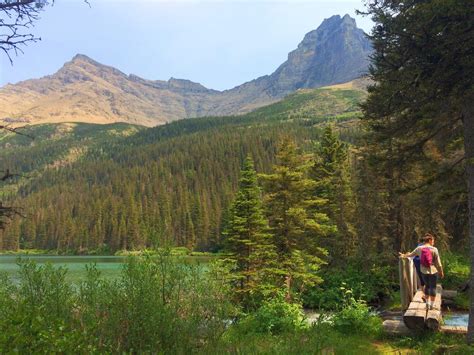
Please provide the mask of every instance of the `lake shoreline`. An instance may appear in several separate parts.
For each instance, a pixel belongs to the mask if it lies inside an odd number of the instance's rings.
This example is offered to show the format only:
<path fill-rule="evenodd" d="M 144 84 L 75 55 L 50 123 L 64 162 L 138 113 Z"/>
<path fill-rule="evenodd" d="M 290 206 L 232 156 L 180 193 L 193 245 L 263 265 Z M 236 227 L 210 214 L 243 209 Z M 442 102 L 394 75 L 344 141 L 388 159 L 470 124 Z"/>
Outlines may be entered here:
<path fill-rule="evenodd" d="M 13 250 L 0 252 L 0 256 L 65 256 L 96 257 L 110 256 L 113 257 L 140 256 L 148 255 L 149 256 L 158 255 L 161 251 L 165 251 L 171 256 L 188 256 L 197 257 L 201 256 L 210 257 L 219 257 L 226 256 L 226 254 L 218 252 L 211 252 L 191 251 L 183 247 L 175 247 L 171 248 L 158 250 L 154 249 L 134 250 L 119 250 L 113 253 L 107 252 L 102 250 L 98 251 L 82 252 L 77 251 L 63 252 L 59 252 L 55 250 L 27 249 L 21 249 L 14 251 Z"/>

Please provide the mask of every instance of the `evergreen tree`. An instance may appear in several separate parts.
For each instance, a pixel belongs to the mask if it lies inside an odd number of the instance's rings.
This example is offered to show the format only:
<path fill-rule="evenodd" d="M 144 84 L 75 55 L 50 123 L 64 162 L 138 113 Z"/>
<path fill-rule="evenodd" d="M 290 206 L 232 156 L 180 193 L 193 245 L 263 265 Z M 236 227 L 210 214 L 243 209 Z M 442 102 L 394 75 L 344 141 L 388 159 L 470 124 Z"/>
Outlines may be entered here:
<path fill-rule="evenodd" d="M 262 299 L 273 289 L 272 280 L 272 267 L 276 257 L 275 249 L 272 243 L 272 237 L 269 231 L 268 222 L 264 216 L 261 199 L 261 192 L 257 182 L 257 177 L 253 161 L 250 157 L 245 160 L 240 174 L 239 187 L 236 197 L 231 206 L 224 233 L 226 250 L 231 254 L 230 258 L 234 263 L 233 275 L 235 292 L 240 303 L 246 308 L 256 307 Z"/>
<path fill-rule="evenodd" d="M 472 79 L 474 75 L 474 7 L 471 0 L 395 1 L 374 1 L 367 2 L 367 14 L 371 15 L 375 25 L 371 35 L 374 50 L 370 74 L 375 83 L 369 90 L 369 97 L 363 106 L 364 118 L 376 138 L 382 142 L 391 142 L 386 158 L 395 161 L 402 167 L 416 160 L 425 159 L 431 145 L 447 148 L 463 140 L 464 154 L 450 162 L 451 167 L 457 166 L 464 157 L 468 187 L 471 251 L 471 268 L 474 269 L 474 111 L 472 103 L 474 99 L 474 87 Z M 474 287 L 471 287 L 471 308 L 468 339 L 470 343 L 474 342 Z M 471 284 L 474 284 L 474 273 L 471 273 Z"/>
<path fill-rule="evenodd" d="M 310 158 L 298 152 L 296 144 L 290 138 L 286 138 L 281 141 L 277 156 L 277 163 L 273 168 L 273 173 L 262 175 L 266 194 L 265 200 L 267 213 L 271 229 L 274 236 L 279 259 L 280 274 L 283 275 L 289 298 L 292 291 L 301 291 L 306 287 L 321 282 L 321 278 L 317 275 L 317 271 L 324 262 L 321 257 L 327 255 L 326 250 L 321 247 L 321 238 L 335 232 L 335 228 L 325 213 L 318 211 L 318 207 L 324 204 L 325 200 L 313 197 L 313 193 L 315 186 L 315 181 L 308 178 L 307 174 Z"/>
<path fill-rule="evenodd" d="M 316 183 L 313 193 L 314 198 L 321 198 L 326 200 L 326 204 L 318 208 L 328 215 L 331 220 L 335 222 L 337 229 L 335 235 L 329 238 L 328 247 L 330 254 L 337 259 L 341 257 L 344 258 L 354 254 L 356 250 L 356 235 L 352 224 L 354 209 L 350 181 L 348 155 L 348 148 L 339 138 L 332 125 L 327 125 L 324 130 L 322 138 L 317 146 L 313 164 L 310 169 L 310 176 Z"/>

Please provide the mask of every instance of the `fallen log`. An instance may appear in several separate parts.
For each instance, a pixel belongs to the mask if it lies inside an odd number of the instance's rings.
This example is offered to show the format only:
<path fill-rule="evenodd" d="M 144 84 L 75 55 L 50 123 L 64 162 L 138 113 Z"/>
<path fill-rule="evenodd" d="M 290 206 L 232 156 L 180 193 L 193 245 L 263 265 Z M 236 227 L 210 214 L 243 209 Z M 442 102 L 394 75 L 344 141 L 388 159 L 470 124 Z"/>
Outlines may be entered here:
<path fill-rule="evenodd" d="M 408 309 L 404 314 L 403 319 L 404 324 L 410 329 L 416 329 L 420 330 L 425 328 L 426 314 L 427 313 L 426 304 L 423 302 L 418 302 L 412 301 Z"/>
<path fill-rule="evenodd" d="M 427 304 L 424 302 L 423 297 L 424 293 L 422 291 L 418 291 L 415 295 L 406 312 L 404 313 L 403 320 L 406 326 L 410 329 L 422 329 L 426 327 L 433 330 L 438 330 L 440 326 L 442 318 L 441 310 L 442 294 L 442 289 L 441 285 L 438 285 L 434 305 L 434 309 L 430 310 L 427 309 Z"/>
<path fill-rule="evenodd" d="M 441 325 L 439 329 L 441 332 L 451 334 L 467 334 L 467 326 L 455 326 Z"/>
<path fill-rule="evenodd" d="M 446 307 L 454 307 L 456 306 L 456 302 L 454 300 L 448 299 L 444 299 L 443 297 L 442 301 L 442 305 Z"/>

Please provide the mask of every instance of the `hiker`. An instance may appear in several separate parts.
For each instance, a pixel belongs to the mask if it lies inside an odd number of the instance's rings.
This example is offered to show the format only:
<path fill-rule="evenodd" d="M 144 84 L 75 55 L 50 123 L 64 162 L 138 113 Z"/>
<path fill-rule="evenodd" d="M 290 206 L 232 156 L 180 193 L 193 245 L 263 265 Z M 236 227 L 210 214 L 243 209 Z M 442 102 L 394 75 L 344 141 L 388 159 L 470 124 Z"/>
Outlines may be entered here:
<path fill-rule="evenodd" d="M 410 257 L 419 256 L 420 260 L 420 267 L 425 286 L 424 292 L 425 294 L 426 307 L 431 310 L 434 309 L 434 303 L 436 295 L 436 288 L 438 273 L 440 278 L 444 278 L 444 274 L 438 250 L 434 245 L 435 239 L 433 235 L 426 233 L 424 239 L 424 244 L 418 247 L 410 253 L 400 253 L 400 257 Z"/>
<path fill-rule="evenodd" d="M 413 261 L 415 267 L 418 278 L 420 282 L 421 288 L 421 290 L 424 290 L 425 283 L 421 272 L 421 264 L 420 257 L 417 255 L 414 256 Z M 421 239 L 420 239 L 417 245 L 417 247 L 422 246 L 424 243 L 423 238 Z"/>

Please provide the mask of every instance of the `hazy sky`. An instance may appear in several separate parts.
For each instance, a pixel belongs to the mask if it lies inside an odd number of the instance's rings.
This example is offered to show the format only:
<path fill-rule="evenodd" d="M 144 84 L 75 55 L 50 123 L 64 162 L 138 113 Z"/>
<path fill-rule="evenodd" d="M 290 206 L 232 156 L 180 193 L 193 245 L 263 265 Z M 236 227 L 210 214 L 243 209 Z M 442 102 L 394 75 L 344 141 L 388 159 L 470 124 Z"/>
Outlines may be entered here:
<path fill-rule="evenodd" d="M 262 75 L 270 74 L 286 59 L 289 51 L 295 49 L 306 33 L 317 28 L 324 19 L 336 14 L 343 15 L 347 13 L 356 18 L 357 24 L 367 32 L 372 28 L 370 19 L 355 15 L 355 9 L 363 9 L 362 1 L 334 0 L 330 1 L 310 0 L 299 1 L 241 0 L 216 0 L 212 1 L 186 0 L 90 0 L 91 8 L 79 0 L 56 0 L 55 5 L 44 12 L 33 31 L 43 41 L 27 46 L 24 54 L 14 58 L 14 66 L 10 65 L 6 57 L 0 53 L 0 86 L 54 73 L 77 53 L 85 54 L 102 63 L 113 66 L 128 74 L 132 73 L 148 79 L 166 80 L 172 77 L 192 80 L 214 89 L 228 89 Z"/>

